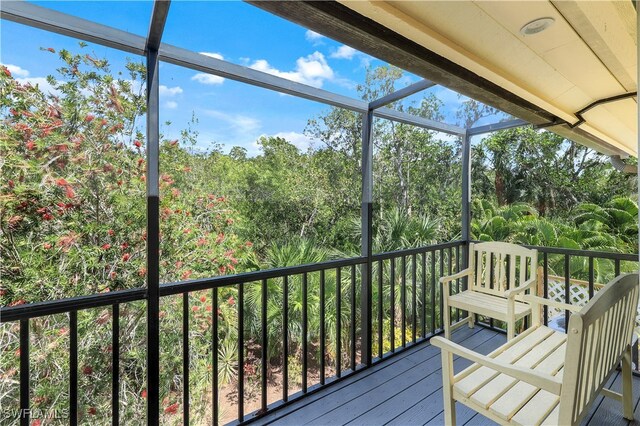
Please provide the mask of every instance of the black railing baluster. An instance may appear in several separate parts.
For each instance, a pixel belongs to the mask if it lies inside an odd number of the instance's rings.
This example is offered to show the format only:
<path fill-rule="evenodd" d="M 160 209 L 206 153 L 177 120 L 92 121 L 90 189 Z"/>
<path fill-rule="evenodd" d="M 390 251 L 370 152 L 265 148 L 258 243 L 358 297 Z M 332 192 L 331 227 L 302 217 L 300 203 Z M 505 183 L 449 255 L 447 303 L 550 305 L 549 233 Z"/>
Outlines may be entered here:
<path fill-rule="evenodd" d="M 356 270 L 355 265 L 351 265 L 351 309 L 350 330 L 351 334 L 350 341 L 350 352 L 351 370 L 354 371 L 356 370 L 356 306 Z"/>
<path fill-rule="evenodd" d="M 341 336 L 342 332 L 341 309 L 341 268 L 336 268 L 336 282 L 335 286 L 336 298 L 336 362 L 336 374 L 339 379 L 341 376 Z"/>
<path fill-rule="evenodd" d="M 29 426 L 30 422 L 30 372 L 29 351 L 30 347 L 29 328 L 29 319 L 20 320 L 20 344 L 19 348 L 20 352 L 20 422 L 21 426 Z"/>
<path fill-rule="evenodd" d="M 119 404 L 120 386 L 119 382 L 120 366 L 120 341 L 119 337 L 120 333 L 120 321 L 119 304 L 115 303 L 112 307 L 112 343 L 111 347 L 112 351 L 111 353 L 112 357 L 112 399 L 111 403 L 112 409 L 112 425 L 115 426 L 119 425 Z"/>
<path fill-rule="evenodd" d="M 571 297 L 570 286 L 571 288 L 570 279 L 570 256 L 567 254 L 565 254 L 564 262 L 565 276 L 565 291 L 564 298 L 566 304 L 571 304 Z M 566 332 L 569 320 L 570 312 L 569 310 L 565 310 L 565 321 L 564 326 Z"/>
<path fill-rule="evenodd" d="M 412 254 L 412 299 L 411 297 L 412 304 L 412 341 L 415 345 L 416 342 L 417 320 L 417 303 L 416 299 L 417 293 L 417 275 L 416 254 Z"/>
<path fill-rule="evenodd" d="M 401 337 L 402 347 L 406 347 L 406 256 L 402 256 L 401 261 L 401 333 L 402 333 Z"/>
<path fill-rule="evenodd" d="M 460 270 L 460 246 L 456 246 L 456 273 L 461 271 Z M 456 279 L 456 293 L 460 293 L 460 279 Z M 460 309 L 456 309 L 456 321 L 457 323 L 460 319 Z"/>
<path fill-rule="evenodd" d="M 267 381 L 268 345 L 267 320 L 268 286 L 267 279 L 262 279 L 262 292 L 261 321 L 261 330 L 262 334 L 261 342 L 262 346 L 261 361 L 261 407 L 263 412 L 266 412 L 267 406 Z"/>
<path fill-rule="evenodd" d="M 323 268 L 320 272 L 320 312 L 319 316 L 320 326 L 320 346 L 319 350 L 320 371 L 320 385 L 325 385 L 326 364 L 325 366 L 326 343 L 326 336 L 325 313 L 325 271 Z"/>
<path fill-rule="evenodd" d="M 440 297 L 439 301 L 440 313 L 440 323 L 441 327 L 444 327 L 444 316 L 443 309 L 444 311 L 443 301 L 444 297 L 442 285 L 439 285 L 439 289 Z M 440 257 L 439 261 L 440 265 L 439 272 L 439 278 L 442 278 L 444 275 L 444 250 L 440 248 L 439 253 Z M 438 282 L 439 284 L 439 279 Z"/>
<path fill-rule="evenodd" d="M 589 292 L 589 299 L 593 298 L 594 294 L 594 258 L 590 255 L 588 259 L 589 265 L 589 274 L 588 278 L 589 286 L 588 290 Z"/>
<path fill-rule="evenodd" d="M 435 334 L 436 328 L 436 253 L 434 249 L 430 254 L 431 264 L 431 325 L 431 332 Z"/>
<path fill-rule="evenodd" d="M 245 283 L 240 283 L 238 286 L 238 300 L 237 304 L 238 314 L 238 390 L 238 421 L 244 421 L 244 308 L 244 287 Z"/>
<path fill-rule="evenodd" d="M 543 255 L 543 266 L 544 264 L 543 271 L 543 296 L 546 300 L 548 297 L 548 253 L 544 252 Z M 543 309 L 544 315 L 544 325 L 547 326 L 548 324 L 548 306 L 544 305 Z"/>
<path fill-rule="evenodd" d="M 183 398 L 183 425 L 189 425 L 190 398 L 189 371 L 190 367 L 189 363 L 190 357 L 189 334 L 189 293 L 185 292 L 183 295 L 183 322 L 182 326 L 183 340 Z"/>
<path fill-rule="evenodd" d="M 615 259 L 615 264 L 614 268 L 615 276 L 616 277 L 620 275 L 620 261 L 619 259 Z"/>
<path fill-rule="evenodd" d="M 302 293 L 302 392 L 307 393 L 308 358 L 308 283 L 308 278 L 307 273 L 304 273 L 302 277 L 302 285 L 301 289 Z"/>
<path fill-rule="evenodd" d="M 70 311 L 70 347 L 69 358 L 70 372 L 69 384 L 70 390 L 69 395 L 69 417 L 70 425 L 77 425 L 78 419 L 78 342 L 77 311 Z"/>
<path fill-rule="evenodd" d="M 284 275 L 283 280 L 283 329 L 283 334 L 282 338 L 283 344 L 283 401 L 287 402 L 289 393 L 288 384 L 288 344 L 289 340 L 288 317 L 288 276 Z"/>
<path fill-rule="evenodd" d="M 395 259 L 393 256 L 390 260 L 390 327 L 391 353 L 395 352 L 395 307 L 396 303 L 395 302 Z"/>
<path fill-rule="evenodd" d="M 384 264 L 382 260 L 378 260 L 378 301 L 377 299 L 378 306 L 378 356 L 381 360 L 383 356 L 383 292 L 383 276 L 384 272 L 383 267 Z"/>
<path fill-rule="evenodd" d="M 422 337 L 426 339 L 426 259 L 427 253 L 423 252 L 421 257 L 422 259 L 422 269 L 421 292 L 421 305 L 422 313 L 421 311 L 422 323 Z"/>
<path fill-rule="evenodd" d="M 218 287 L 211 289 L 212 295 L 212 425 L 217 426 L 219 422 L 219 402 L 218 379 L 218 355 L 219 351 L 218 336 L 218 320 L 219 316 L 218 311 L 219 307 L 218 302 Z"/>

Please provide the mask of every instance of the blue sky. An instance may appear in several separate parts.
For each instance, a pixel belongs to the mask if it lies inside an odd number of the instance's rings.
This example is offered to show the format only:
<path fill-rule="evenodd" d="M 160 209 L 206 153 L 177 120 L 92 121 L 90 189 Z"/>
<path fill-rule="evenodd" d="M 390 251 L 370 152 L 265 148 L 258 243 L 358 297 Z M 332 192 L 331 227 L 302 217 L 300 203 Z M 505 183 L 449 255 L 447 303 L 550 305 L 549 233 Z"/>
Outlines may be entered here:
<path fill-rule="evenodd" d="M 173 1 L 162 41 L 340 94 L 357 97 L 356 85 L 363 82 L 367 66 L 384 65 L 381 61 L 240 1 Z M 200 134 L 198 146 L 204 150 L 213 142 L 222 144 L 228 149 L 232 146 L 243 146 L 253 155 L 257 153 L 256 140 L 263 135 L 283 136 L 302 149 L 314 143 L 302 134 L 308 119 L 328 110 L 328 106 L 167 64 L 161 64 L 160 72 L 161 94 L 161 121 L 171 121 L 171 126 L 163 126 L 162 132 L 169 137 L 176 137 L 194 115 L 199 121 L 196 127 Z M 54 73 L 59 63 L 54 55 L 40 51 L 40 47 L 79 51 L 77 40 L 1 20 L 1 63 L 10 65 L 15 77 L 46 86 L 45 77 Z M 121 1 L 115 2 L 79 1 L 61 2 L 43 1 L 36 4 L 141 35 L 146 33 L 153 3 Z M 123 71 L 126 58 L 142 59 L 133 55 L 91 44 L 87 49 L 109 60 L 114 72 Z M 460 101 L 454 93 L 441 87 L 429 89 L 445 102 L 446 121 L 454 122 L 453 111 Z M 405 85 L 418 80 L 410 74 L 400 84 Z"/>

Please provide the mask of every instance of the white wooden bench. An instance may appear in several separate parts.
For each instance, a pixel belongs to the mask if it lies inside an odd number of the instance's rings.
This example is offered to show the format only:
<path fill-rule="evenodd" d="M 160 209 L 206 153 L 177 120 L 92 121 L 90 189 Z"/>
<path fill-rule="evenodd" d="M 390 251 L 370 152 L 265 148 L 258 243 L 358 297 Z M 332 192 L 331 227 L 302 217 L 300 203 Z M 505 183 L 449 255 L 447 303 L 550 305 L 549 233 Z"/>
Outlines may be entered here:
<path fill-rule="evenodd" d="M 523 301 L 523 295 L 532 290 L 535 294 L 537 275 L 537 251 L 513 244 L 501 242 L 470 243 L 468 267 L 456 274 L 441 278 L 443 301 L 443 313 L 445 336 L 449 340 L 452 327 L 450 316 L 450 308 L 457 308 L 469 312 L 467 321 L 470 327 L 474 326 L 475 314 L 482 315 L 506 322 L 509 341 L 515 334 L 516 321 L 529 315 L 531 311 L 530 305 Z M 450 283 L 468 276 L 468 289 L 456 294 L 451 294 Z"/>
<path fill-rule="evenodd" d="M 631 340 L 635 322 L 635 314 L 638 304 L 639 282 L 637 273 L 620 276 L 607 285 L 582 309 L 535 296 L 524 296 L 532 306 L 533 326 L 487 356 L 479 354 L 441 337 L 431 338 L 432 345 L 442 348 L 442 365 L 445 421 L 447 425 L 455 425 L 455 400 L 460 402 L 500 424 L 539 425 L 574 425 L 579 423 L 599 393 L 622 401 L 624 418 L 633 420 L 631 357 Z M 570 317 L 567 334 L 556 331 L 542 325 L 540 318 L 540 303 L 575 312 Z M 623 389 L 621 394 L 603 388 L 605 383 L 622 360 Z M 474 361 L 472 365 L 454 376 L 453 354 Z"/>

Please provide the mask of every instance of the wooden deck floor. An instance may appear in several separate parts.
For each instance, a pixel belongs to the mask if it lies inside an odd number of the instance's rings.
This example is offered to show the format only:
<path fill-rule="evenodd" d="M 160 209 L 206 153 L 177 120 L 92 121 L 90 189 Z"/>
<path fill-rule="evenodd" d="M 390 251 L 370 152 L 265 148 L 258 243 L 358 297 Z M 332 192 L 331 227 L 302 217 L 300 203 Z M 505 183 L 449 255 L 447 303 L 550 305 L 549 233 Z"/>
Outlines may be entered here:
<path fill-rule="evenodd" d="M 422 344 L 331 386 L 258 420 L 256 424 L 295 425 L 440 425 L 444 423 L 443 412 L 440 350 L 428 344 Z M 636 422 L 629 422 L 623 418 L 620 404 L 608 398 L 599 397 L 583 424 L 592 426 L 607 425 L 640 425 L 640 378 L 635 378 L 634 383 L 635 412 Z M 473 329 L 463 327 L 452 334 L 453 340 L 486 355 L 507 340 L 505 335 L 480 327 Z M 457 403 L 457 415 L 458 425 L 496 425 L 493 422 L 462 405 Z M 615 373 L 607 386 L 620 391 L 622 379 L 619 373 Z M 454 369 L 459 371 L 469 365 L 468 361 L 454 358 Z"/>

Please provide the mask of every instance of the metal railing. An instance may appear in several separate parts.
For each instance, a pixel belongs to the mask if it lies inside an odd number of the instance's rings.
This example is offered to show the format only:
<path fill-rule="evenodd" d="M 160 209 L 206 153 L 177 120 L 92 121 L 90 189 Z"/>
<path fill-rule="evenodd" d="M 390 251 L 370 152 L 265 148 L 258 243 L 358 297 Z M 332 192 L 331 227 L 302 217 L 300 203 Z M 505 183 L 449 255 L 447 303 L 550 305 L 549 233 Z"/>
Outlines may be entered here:
<path fill-rule="evenodd" d="M 452 274 L 464 268 L 467 244 L 460 241 L 373 255 L 369 266 L 366 257 L 360 257 L 183 282 L 164 284 L 160 287 L 160 297 L 182 296 L 182 422 L 188 425 L 190 417 L 190 321 L 192 304 L 190 294 L 200 291 L 210 291 L 211 308 L 212 422 L 218 424 L 220 417 L 219 349 L 222 342 L 219 336 L 219 292 L 233 289 L 237 298 L 237 379 L 234 384 L 238 396 L 237 413 L 231 421 L 238 423 L 249 422 L 392 356 L 441 332 L 443 324 L 440 277 Z M 111 415 L 113 424 L 120 424 L 121 339 L 120 334 L 121 304 L 147 300 L 147 289 L 132 289 L 66 299 L 0 309 L 1 323 L 19 323 L 19 351 L 21 424 L 28 424 L 31 399 L 30 372 L 40 366 L 30 364 L 30 324 L 35 318 L 67 313 L 69 322 L 69 424 L 78 424 L 78 376 L 78 311 L 111 306 L 112 317 L 111 362 Z M 565 279 L 564 303 L 573 303 L 571 285 L 583 285 L 591 298 L 600 285 L 622 272 L 637 269 L 638 255 L 541 247 L 534 247 L 541 253 L 540 264 L 543 268 L 543 296 L 549 297 L 549 283 L 558 277 Z M 248 410 L 245 401 L 246 376 L 244 368 L 248 340 L 260 345 L 259 407 Z M 293 346 L 292 320 L 298 337 L 296 351 L 302 354 L 300 391 L 291 393 L 289 383 L 289 359 Z M 361 310 L 362 270 L 371 267 L 371 311 L 369 327 L 363 327 Z M 268 379 L 272 367 L 282 370 L 282 394 L 279 401 L 268 403 Z M 259 319 L 259 337 L 249 335 L 246 328 L 247 314 Z M 260 291 L 259 306 L 254 313 L 246 303 L 246 292 Z M 268 315 L 268 303 L 275 295 L 282 312 L 276 317 Z M 267 350 L 270 338 L 281 351 L 281 356 L 274 361 Z M 310 332 L 310 309 L 318 314 L 319 329 Z M 310 361 L 314 362 L 317 383 L 309 384 Z M 369 365 L 363 358 L 363 345 L 370 345 L 369 350 L 373 357 Z M 291 305 L 294 295 L 300 305 L 300 316 L 293 315 Z M 278 336 L 269 335 L 268 328 L 278 322 Z M 459 279 L 452 288 L 459 292 L 465 283 Z M 460 320 L 465 313 L 454 311 L 452 321 Z M 544 321 L 549 322 L 549 312 L 545 308 Z M 500 328 L 490 320 L 485 326 Z M 328 323 L 336 327 L 329 336 Z M 148 345 L 160 343 L 148 341 Z"/>
<path fill-rule="evenodd" d="M 205 290 L 211 292 L 211 324 L 212 330 L 211 353 L 212 372 L 218 372 L 219 334 L 219 291 L 235 288 L 237 311 L 237 390 L 238 396 L 236 423 L 250 421 L 391 356 L 440 332 L 442 328 L 442 300 L 438 278 L 460 270 L 462 262 L 461 251 L 465 245 L 461 240 L 447 243 L 373 255 L 369 266 L 366 257 L 360 257 L 211 278 L 164 284 L 160 288 L 160 299 L 182 295 L 182 407 L 183 423 L 188 425 L 190 410 L 190 308 L 190 294 Z M 95 308 L 111 308 L 112 335 L 111 342 L 111 408 L 112 424 L 120 424 L 121 336 L 121 304 L 147 300 L 147 290 L 141 288 L 0 308 L 0 323 L 19 323 L 19 367 L 20 373 L 19 394 L 20 424 L 28 424 L 32 397 L 30 373 L 39 366 L 30 364 L 30 329 L 35 318 L 68 313 L 69 339 L 68 379 L 69 399 L 68 413 L 71 425 L 78 422 L 79 369 L 78 356 L 78 312 Z M 245 363 L 247 336 L 245 318 L 248 313 L 245 296 L 252 286 L 260 286 L 260 311 L 251 314 L 260 316 L 260 407 L 247 414 L 245 405 Z M 302 380 L 300 392 L 290 394 L 288 381 L 289 353 L 291 347 L 290 306 L 293 291 L 301 291 L 300 341 L 302 355 Z M 267 404 L 268 371 L 273 361 L 267 354 L 269 321 L 281 321 L 282 334 L 279 338 L 282 351 L 281 363 L 283 383 L 281 401 Z M 360 296 L 362 288 L 362 269 L 371 266 L 372 307 L 376 313 L 371 317 L 371 327 L 362 327 Z M 319 329 L 317 341 L 310 341 L 309 326 L 310 293 L 318 294 Z M 268 318 L 267 309 L 270 288 L 278 289 L 282 312 L 279 318 Z M 213 423 L 218 425 L 220 388 L 217 373 L 212 378 Z M 319 382 L 309 387 L 309 360 L 314 357 L 319 361 Z M 362 359 L 362 351 L 365 344 L 371 345 L 368 352 L 377 354 L 368 366 Z M 327 336 L 327 323 L 335 323 L 335 336 Z M 329 356 L 328 345 L 331 340 L 335 356 Z M 326 317 L 329 305 L 333 308 L 333 318 Z M 362 329 L 372 330 L 371 335 L 363 336 Z M 310 342 L 318 349 L 309 350 Z M 148 340 L 147 345 L 160 344 Z M 329 283 L 332 293 L 327 295 Z"/>

